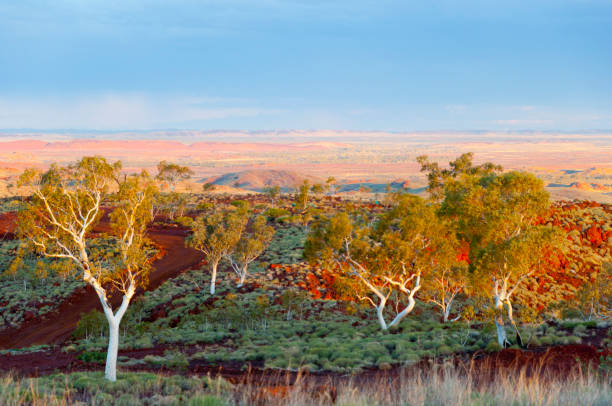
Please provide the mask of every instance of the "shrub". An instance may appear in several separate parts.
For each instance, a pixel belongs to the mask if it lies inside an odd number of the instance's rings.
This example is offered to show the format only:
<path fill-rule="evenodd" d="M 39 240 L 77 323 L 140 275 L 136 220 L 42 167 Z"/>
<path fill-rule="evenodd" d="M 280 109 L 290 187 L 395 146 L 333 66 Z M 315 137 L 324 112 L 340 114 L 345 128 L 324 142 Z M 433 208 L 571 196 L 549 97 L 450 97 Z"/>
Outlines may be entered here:
<path fill-rule="evenodd" d="M 288 210 L 280 208 L 268 208 L 270 209 L 266 210 L 264 214 L 272 221 L 277 221 L 282 218 L 288 217 L 291 214 Z"/>
<path fill-rule="evenodd" d="M 78 323 L 76 328 L 72 334 L 73 337 L 77 339 L 87 339 L 96 336 L 100 336 L 106 333 L 107 327 L 108 326 L 105 315 L 97 310 L 93 310 L 83 315 Z"/>
<path fill-rule="evenodd" d="M 501 348 L 497 341 L 490 341 L 485 348 L 485 351 L 489 352 L 500 351 L 501 349 Z"/>
<path fill-rule="evenodd" d="M 106 353 L 104 352 L 91 351 L 89 352 L 84 352 L 78 356 L 76 358 L 80 360 L 87 363 L 93 363 L 102 364 L 105 362 L 106 358 Z"/>
<path fill-rule="evenodd" d="M 153 343 L 151 337 L 148 335 L 139 338 L 135 340 L 133 344 L 134 348 L 139 349 L 144 349 L 151 348 L 153 347 Z"/>
<path fill-rule="evenodd" d="M 547 336 L 549 335 L 541 337 L 540 342 L 543 345 L 551 345 L 554 343 L 555 339 L 555 337 L 553 336 Z"/>
<path fill-rule="evenodd" d="M 584 324 L 580 324 L 576 326 L 575 326 L 573 330 L 573 335 L 578 336 L 584 336 L 586 332 L 587 328 L 588 327 Z"/>
<path fill-rule="evenodd" d="M 181 226 L 188 227 L 193 223 L 193 219 L 187 216 L 180 216 L 175 219 L 175 222 L 181 225 Z"/>

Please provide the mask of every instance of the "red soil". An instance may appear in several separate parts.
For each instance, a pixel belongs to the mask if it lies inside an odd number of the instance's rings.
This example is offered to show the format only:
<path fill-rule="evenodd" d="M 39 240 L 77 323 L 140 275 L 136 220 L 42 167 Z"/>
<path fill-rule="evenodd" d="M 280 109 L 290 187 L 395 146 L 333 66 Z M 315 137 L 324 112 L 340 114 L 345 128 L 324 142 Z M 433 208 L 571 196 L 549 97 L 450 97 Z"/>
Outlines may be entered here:
<path fill-rule="evenodd" d="M 14 238 L 14 233 L 16 226 L 16 217 L 15 213 L 6 213 L 0 214 L 0 239 L 10 239 Z"/>

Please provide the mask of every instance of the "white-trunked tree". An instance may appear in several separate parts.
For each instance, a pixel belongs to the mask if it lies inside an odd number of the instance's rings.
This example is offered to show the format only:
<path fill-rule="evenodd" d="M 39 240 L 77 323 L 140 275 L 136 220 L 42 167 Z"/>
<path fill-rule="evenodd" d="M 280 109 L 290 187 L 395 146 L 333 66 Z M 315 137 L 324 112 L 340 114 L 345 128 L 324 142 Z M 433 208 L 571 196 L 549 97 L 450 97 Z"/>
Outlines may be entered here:
<path fill-rule="evenodd" d="M 211 276 L 210 294 L 214 295 L 216 286 L 217 270 L 220 261 L 232 253 L 240 239 L 247 223 L 248 218 L 246 209 L 239 208 L 233 211 L 218 211 L 210 215 L 202 215 L 196 218 L 191 224 L 192 234 L 186 241 L 186 245 L 195 249 L 203 253 L 210 268 Z"/>
<path fill-rule="evenodd" d="M 109 325 L 109 339 L 105 375 L 108 380 L 115 381 L 120 323 L 138 287 L 144 286 L 148 281 L 150 256 L 145 237 L 146 227 L 151 219 L 151 206 L 155 190 L 154 183 L 145 172 L 137 175 L 119 176 L 121 162 L 108 163 L 103 157 L 83 157 L 74 164 L 62 167 L 54 164 L 48 171 L 26 170 L 21 177 L 21 184 L 32 188 L 32 197 L 25 205 L 19 216 L 19 236 L 40 255 L 74 263 L 77 271 L 75 275 L 93 287 L 100 301 Z M 104 252 L 94 248 L 91 243 L 92 237 L 91 232 L 104 214 L 103 202 L 113 205 L 113 210 L 110 214 L 112 250 Z M 111 302 L 114 291 L 122 295 L 122 301 L 118 309 L 114 310 Z"/>
<path fill-rule="evenodd" d="M 422 277 L 427 271 L 434 255 L 439 238 L 444 238 L 436 224 L 435 210 L 418 197 L 398 194 L 394 196 L 394 208 L 385 214 L 372 219 L 367 214 L 341 213 L 333 217 L 319 219 L 314 225 L 305 245 L 305 255 L 311 260 L 317 262 L 322 260 L 323 264 L 335 264 L 346 276 L 351 276 L 357 280 L 366 293 L 360 296 L 358 286 L 356 292 L 361 300 L 365 300 L 375 308 L 380 327 L 384 330 L 396 325 L 414 309 L 416 302 L 415 296 L 422 286 Z M 391 313 L 392 320 L 387 322 L 385 313 Z M 387 306 L 393 296 L 396 306 Z"/>
<path fill-rule="evenodd" d="M 249 265 L 261 255 L 270 243 L 275 233 L 274 228 L 268 225 L 265 216 L 256 216 L 250 220 L 240 238 L 234 249 L 226 253 L 226 258 L 230 263 L 234 271 L 239 278 L 237 287 L 242 287 L 246 280 Z"/>

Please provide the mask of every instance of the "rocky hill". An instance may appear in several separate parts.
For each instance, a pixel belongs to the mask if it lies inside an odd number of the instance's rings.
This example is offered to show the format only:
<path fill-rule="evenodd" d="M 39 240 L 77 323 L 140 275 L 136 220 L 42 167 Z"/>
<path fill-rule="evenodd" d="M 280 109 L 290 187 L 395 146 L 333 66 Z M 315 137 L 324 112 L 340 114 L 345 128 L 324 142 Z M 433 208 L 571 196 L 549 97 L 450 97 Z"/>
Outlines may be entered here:
<path fill-rule="evenodd" d="M 323 180 L 314 177 L 287 170 L 261 169 L 243 171 L 228 173 L 223 175 L 204 179 L 200 182 L 223 186 L 231 186 L 242 189 L 261 191 L 266 187 L 271 187 L 278 186 L 284 190 L 290 190 L 295 188 L 307 179 L 312 183 L 320 182 Z"/>

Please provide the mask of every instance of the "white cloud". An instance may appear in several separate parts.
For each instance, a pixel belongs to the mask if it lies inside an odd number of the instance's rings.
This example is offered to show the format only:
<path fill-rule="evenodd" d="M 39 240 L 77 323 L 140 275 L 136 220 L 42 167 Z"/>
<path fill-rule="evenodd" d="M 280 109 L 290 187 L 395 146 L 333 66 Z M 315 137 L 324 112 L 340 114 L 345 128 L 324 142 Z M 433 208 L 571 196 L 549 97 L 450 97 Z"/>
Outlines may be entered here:
<path fill-rule="evenodd" d="M 65 98 L 40 98 L 0 97 L 0 128 L 23 128 L 46 129 L 50 128 L 73 129 L 100 129 L 104 130 L 125 129 L 144 129 L 178 127 L 188 127 L 203 121 L 236 117 L 252 117 L 277 113 L 281 110 L 264 109 L 237 102 L 237 100 L 199 97 L 155 97 L 134 93 L 108 93 L 106 94 Z M 232 102 L 239 105 L 227 105 Z"/>

